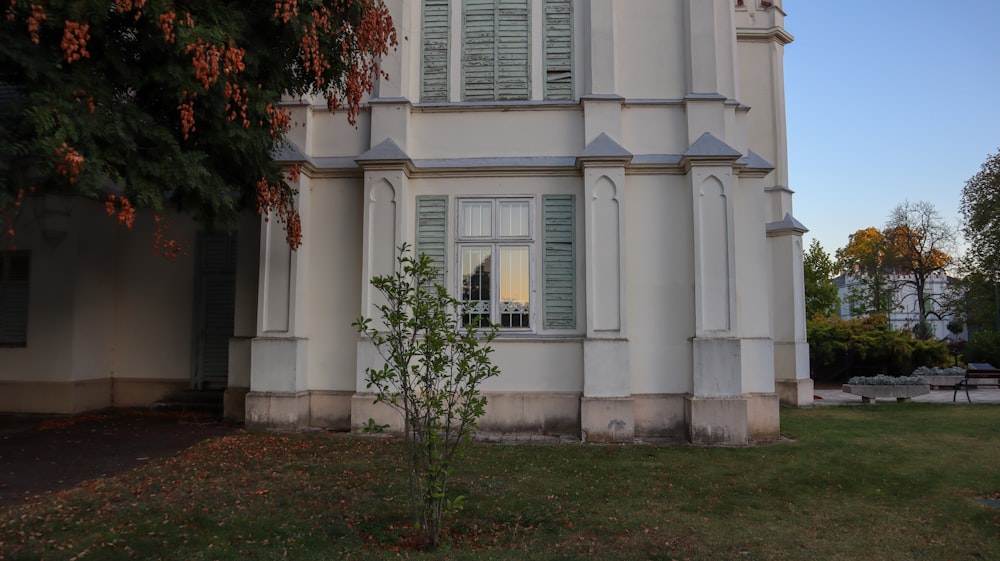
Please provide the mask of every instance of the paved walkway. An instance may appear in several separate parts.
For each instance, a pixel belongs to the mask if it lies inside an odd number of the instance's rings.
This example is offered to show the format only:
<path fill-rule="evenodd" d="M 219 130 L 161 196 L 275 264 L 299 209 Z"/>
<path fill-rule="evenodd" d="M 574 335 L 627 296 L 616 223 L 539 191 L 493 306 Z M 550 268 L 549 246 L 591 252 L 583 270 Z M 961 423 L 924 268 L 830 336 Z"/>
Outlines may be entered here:
<path fill-rule="evenodd" d="M 846 393 L 839 389 L 818 389 L 814 391 L 814 405 L 821 406 L 862 404 L 862 397 Z M 969 395 L 973 404 L 1000 404 L 1000 390 L 994 388 L 970 390 Z M 940 403 L 952 403 L 954 391 L 948 388 L 947 390 L 931 390 L 929 394 L 924 395 L 913 398 L 913 402 Z M 964 391 L 959 391 L 955 403 L 960 404 L 968 404 Z M 894 398 L 884 400 L 878 400 L 878 403 L 886 403 L 895 402 Z"/>

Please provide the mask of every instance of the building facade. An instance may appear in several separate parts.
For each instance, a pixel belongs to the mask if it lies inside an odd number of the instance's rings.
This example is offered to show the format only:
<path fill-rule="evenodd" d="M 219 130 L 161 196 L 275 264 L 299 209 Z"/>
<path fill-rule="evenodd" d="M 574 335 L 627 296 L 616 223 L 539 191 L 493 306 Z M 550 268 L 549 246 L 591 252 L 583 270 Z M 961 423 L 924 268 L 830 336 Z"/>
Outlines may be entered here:
<path fill-rule="evenodd" d="M 953 333 L 948 329 L 953 320 L 953 315 L 944 304 L 953 299 L 952 291 L 956 288 L 955 279 L 942 272 L 932 274 L 927 278 L 925 286 L 925 301 L 929 316 L 927 322 L 930 327 L 930 337 L 939 340 L 968 340 L 968 335 L 964 325 L 961 333 Z M 911 331 L 918 327 L 921 322 L 918 295 L 910 276 L 894 274 L 888 276 L 888 284 L 893 287 L 893 311 L 887 316 L 892 329 L 902 331 Z M 838 292 L 840 307 L 839 316 L 845 320 L 859 317 L 852 309 L 850 302 L 852 293 L 863 290 L 860 280 L 850 275 L 841 274 L 834 279 Z"/>
<path fill-rule="evenodd" d="M 288 102 L 297 123 L 278 159 L 302 167 L 298 186 L 304 243 L 291 252 L 278 222 L 248 219 L 237 237 L 221 241 L 188 231 L 195 254 L 188 263 L 163 274 L 161 266 L 137 267 L 123 238 L 108 255 L 120 274 L 110 287 L 82 275 L 68 304 L 79 324 L 110 313 L 88 297 L 99 293 L 119 315 L 104 319 L 98 363 L 85 373 L 52 364 L 50 378 L 71 393 L 81 380 L 99 380 L 98 395 L 124 396 L 109 386 L 126 379 L 225 385 L 227 413 L 255 427 L 360 429 L 371 418 L 399 425 L 388 410 L 374 406 L 363 373 L 378 362 L 374 347 L 350 325 L 360 315 L 375 316 L 377 300 L 368 280 L 393 271 L 397 247 L 404 242 L 433 257 L 449 290 L 475 307 L 465 321 L 490 320 L 502 325 L 493 356 L 502 373 L 483 388 L 490 401 L 481 430 L 576 434 L 589 441 L 630 441 L 636 437 L 675 437 L 701 443 L 745 443 L 779 436 L 779 404 L 811 404 L 802 274 L 802 226 L 794 218 L 788 182 L 782 50 L 793 39 L 784 29 L 781 2 L 704 0 L 387 0 L 401 39 L 399 48 L 381 63 L 390 78 L 379 83 L 356 127 L 318 102 Z M 49 292 L 35 286 L 48 252 L 39 232 L 37 248 L 31 248 L 31 292 L 27 347 L 0 348 L 3 383 L 29 393 L 34 387 L 17 360 L 47 360 L 34 342 L 36 324 L 68 308 L 41 303 Z M 83 331 L 61 334 L 60 344 L 80 357 L 92 351 Z M 92 242 L 71 231 L 55 252 L 74 253 Z M 197 342 L 229 329 L 227 355 L 211 354 L 218 344 Z M 224 356 L 226 373 L 222 381 L 197 364 Z M 134 289 L 151 310 L 121 301 Z M 157 290 L 187 304 L 177 307 L 155 299 Z M 163 367 L 148 365 L 146 352 L 161 353 Z M 210 280 L 220 259 L 227 264 L 216 285 Z M 231 313 L 213 303 L 227 300 Z"/>

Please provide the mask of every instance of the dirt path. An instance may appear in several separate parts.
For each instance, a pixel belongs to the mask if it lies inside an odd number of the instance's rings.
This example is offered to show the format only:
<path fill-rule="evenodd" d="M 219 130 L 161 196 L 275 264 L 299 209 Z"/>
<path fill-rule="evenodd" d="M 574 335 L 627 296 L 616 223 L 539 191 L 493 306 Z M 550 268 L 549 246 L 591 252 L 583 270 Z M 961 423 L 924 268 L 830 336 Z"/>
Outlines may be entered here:
<path fill-rule="evenodd" d="M 224 423 L 219 420 L 182 414 L 141 411 L 113 411 L 65 417 L 0 416 L 0 506 L 31 500 L 39 495 L 75 486 L 84 480 L 115 475 L 142 465 L 152 459 L 175 454 L 207 438 L 233 433 L 242 430 L 241 426 Z"/>

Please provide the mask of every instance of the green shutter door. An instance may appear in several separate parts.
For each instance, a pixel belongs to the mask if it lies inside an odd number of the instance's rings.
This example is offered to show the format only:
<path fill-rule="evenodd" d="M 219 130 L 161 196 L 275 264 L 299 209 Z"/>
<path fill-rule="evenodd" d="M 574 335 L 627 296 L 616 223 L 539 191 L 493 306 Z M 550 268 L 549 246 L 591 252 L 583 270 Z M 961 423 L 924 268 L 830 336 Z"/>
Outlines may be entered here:
<path fill-rule="evenodd" d="M 422 86 L 421 97 L 422 101 L 448 101 L 448 70 L 450 26 L 449 9 L 449 0 L 424 0 L 423 7 L 423 23 L 422 32 L 423 51 Z"/>
<path fill-rule="evenodd" d="M 200 236 L 198 242 L 198 257 L 195 287 L 195 322 L 192 385 L 196 390 L 211 387 L 225 387 L 228 382 L 228 358 L 229 342 L 234 333 L 236 252 L 237 244 L 235 236 L 224 234 L 206 234 Z"/>
<path fill-rule="evenodd" d="M 572 33 L 573 25 L 572 0 L 545 0 L 544 72 L 545 76 L 545 99 L 561 100 L 566 99 L 573 100 L 573 40 Z"/>
<path fill-rule="evenodd" d="M 415 250 L 418 255 L 422 253 L 431 257 L 439 273 L 436 282 L 446 287 L 447 247 L 447 222 L 448 196 L 417 196 L 416 201 L 416 239 Z"/>
<path fill-rule="evenodd" d="M 10 253 L 6 255 L 0 255 L 0 345 L 13 346 L 26 346 L 29 291 L 29 278 L 30 262 L 28 253 Z"/>
<path fill-rule="evenodd" d="M 542 283 L 543 325 L 545 329 L 576 329 L 576 320 L 575 203 L 575 195 L 546 195 L 542 197 L 543 227 L 543 274 Z"/>

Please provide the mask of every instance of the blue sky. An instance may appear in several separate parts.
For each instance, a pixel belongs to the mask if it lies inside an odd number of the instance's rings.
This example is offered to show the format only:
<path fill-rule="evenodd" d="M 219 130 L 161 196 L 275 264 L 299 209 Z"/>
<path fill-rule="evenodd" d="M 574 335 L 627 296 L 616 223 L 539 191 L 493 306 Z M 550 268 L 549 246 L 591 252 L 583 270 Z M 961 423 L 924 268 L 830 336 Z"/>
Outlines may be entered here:
<path fill-rule="evenodd" d="M 784 0 L 785 27 L 797 39 L 785 48 L 785 68 L 790 187 L 794 192 L 794 215 L 809 228 L 806 245 L 815 237 L 830 254 L 847 243 L 849 234 L 869 226 L 882 227 L 890 211 L 903 200 L 932 202 L 949 222 L 959 225 L 961 188 L 979 169 L 986 157 L 1000 148 L 1000 60 L 997 43 L 1000 4 L 998 0 L 828 2 L 816 0 Z"/>

